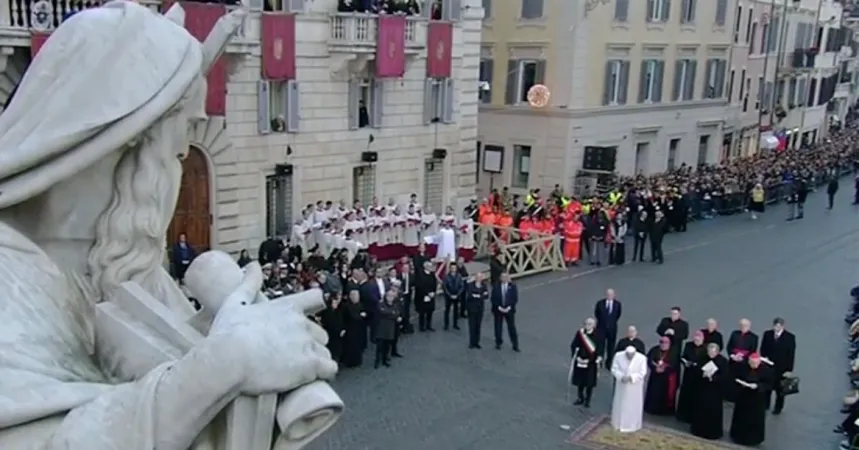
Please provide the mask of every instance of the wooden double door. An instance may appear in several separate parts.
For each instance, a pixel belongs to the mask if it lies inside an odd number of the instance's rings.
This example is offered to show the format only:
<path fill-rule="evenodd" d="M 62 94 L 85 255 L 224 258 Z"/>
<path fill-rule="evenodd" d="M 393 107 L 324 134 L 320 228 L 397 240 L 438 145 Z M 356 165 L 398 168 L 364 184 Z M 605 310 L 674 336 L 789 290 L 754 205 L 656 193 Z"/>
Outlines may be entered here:
<path fill-rule="evenodd" d="M 168 249 L 171 249 L 181 233 L 185 233 L 188 242 L 198 253 L 210 249 L 211 243 L 211 226 L 212 222 L 211 209 L 211 196 L 209 167 L 206 155 L 199 149 L 192 146 L 183 162 L 183 171 L 180 191 L 175 211 L 167 232 L 167 241 Z"/>

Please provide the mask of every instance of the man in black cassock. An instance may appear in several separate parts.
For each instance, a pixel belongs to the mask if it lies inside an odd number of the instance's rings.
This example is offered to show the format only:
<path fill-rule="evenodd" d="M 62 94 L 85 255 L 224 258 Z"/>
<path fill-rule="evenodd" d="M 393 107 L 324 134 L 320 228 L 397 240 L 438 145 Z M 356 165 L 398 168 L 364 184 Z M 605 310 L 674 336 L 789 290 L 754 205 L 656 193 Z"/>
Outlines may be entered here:
<path fill-rule="evenodd" d="M 719 330 L 718 332 L 718 324 L 716 320 L 712 318 L 706 320 L 706 327 L 701 330 L 704 335 L 704 340 L 705 344 L 713 343 L 717 344 L 720 350 L 724 347 L 724 343 L 723 336 Z"/>
<path fill-rule="evenodd" d="M 689 336 L 689 326 L 688 322 L 681 318 L 681 309 L 678 305 L 671 308 L 669 316 L 662 318 L 656 330 L 657 334 L 669 338 L 672 346 L 679 358 L 683 343 Z M 679 360 L 675 362 L 680 363 Z"/>
<path fill-rule="evenodd" d="M 761 363 L 760 354 L 752 353 L 735 375 L 734 383 L 738 385 L 739 389 L 736 393 L 734 409 L 731 422 L 730 435 L 732 441 L 740 445 L 749 446 L 755 446 L 760 444 L 765 440 L 766 400 L 771 386 L 772 374 L 768 366 Z"/>
<path fill-rule="evenodd" d="M 676 418 L 681 422 L 691 423 L 693 413 L 696 407 L 696 401 L 702 387 L 703 374 L 701 370 L 700 361 L 703 360 L 707 353 L 703 332 L 696 330 L 692 341 L 686 343 L 681 354 L 681 365 L 683 372 L 680 392 L 677 404 Z"/>
<path fill-rule="evenodd" d="M 709 343 L 707 347 L 707 355 L 699 361 L 699 366 L 706 369 L 701 372 L 701 379 L 692 416 L 691 433 L 697 437 L 714 440 L 719 439 L 723 436 L 723 404 L 725 383 L 730 381 L 727 359 L 720 354 L 721 350 L 715 343 Z M 715 367 L 716 371 L 710 371 L 711 367 Z"/>
<path fill-rule="evenodd" d="M 765 358 L 772 364 L 771 368 L 774 376 L 772 390 L 775 394 L 776 399 L 772 413 L 776 415 L 780 414 L 784 407 L 785 397 L 782 391 L 781 381 L 785 378 L 792 376 L 794 364 L 796 347 L 795 336 L 784 328 L 784 321 L 781 317 L 773 320 L 773 328 L 763 333 L 760 349 L 761 358 Z M 771 395 L 767 394 L 767 410 L 771 399 Z"/>
<path fill-rule="evenodd" d="M 644 411 L 650 414 L 664 416 L 673 415 L 675 411 L 675 402 L 679 381 L 679 372 L 677 364 L 680 358 L 668 337 L 660 337 L 659 345 L 653 347 L 647 354 L 649 375 L 644 402 Z"/>
<path fill-rule="evenodd" d="M 740 320 L 740 329 L 732 332 L 728 340 L 726 348 L 729 361 L 729 372 L 735 378 L 737 373 L 744 371 L 747 366 L 747 359 L 750 354 L 757 352 L 758 348 L 758 336 L 750 330 L 751 326 L 751 322 L 747 319 Z M 733 402 L 736 394 L 738 391 L 738 386 L 734 383 L 730 382 L 726 384 L 726 400 Z"/>
<path fill-rule="evenodd" d="M 435 309 L 435 298 L 437 287 L 437 279 L 434 271 L 432 262 L 426 261 L 421 269 L 417 272 L 415 282 L 415 292 L 414 299 L 415 309 L 418 314 L 418 328 L 421 333 L 427 331 L 434 332 L 432 325 L 432 315 Z"/>
<path fill-rule="evenodd" d="M 627 335 L 623 338 L 619 340 L 615 348 L 615 353 L 620 353 L 630 346 L 634 347 L 636 351 L 642 354 L 646 354 L 646 348 L 644 342 L 637 336 L 637 328 L 634 326 L 629 326 L 627 330 Z"/>
<path fill-rule="evenodd" d="M 593 390 L 596 385 L 601 357 L 603 350 L 601 346 L 603 342 L 596 328 L 596 320 L 592 318 L 587 318 L 583 328 L 577 331 L 570 345 L 571 354 L 570 379 L 571 383 L 577 387 L 577 399 L 574 404 L 589 408 Z"/>

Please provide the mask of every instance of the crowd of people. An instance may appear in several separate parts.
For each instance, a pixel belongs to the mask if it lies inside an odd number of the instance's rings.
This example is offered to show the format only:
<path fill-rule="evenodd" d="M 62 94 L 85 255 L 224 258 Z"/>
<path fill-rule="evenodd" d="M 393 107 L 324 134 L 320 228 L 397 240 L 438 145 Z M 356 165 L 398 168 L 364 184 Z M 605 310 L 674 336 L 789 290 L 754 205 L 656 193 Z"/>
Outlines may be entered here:
<path fill-rule="evenodd" d="M 337 11 L 341 13 L 359 13 L 382 14 L 396 14 L 412 16 L 421 14 L 421 3 L 417 0 L 338 0 L 338 4 Z M 439 15 L 433 18 L 437 20 L 441 19 L 441 11 L 440 13 L 441 1 L 433 3 L 431 7 L 433 16 Z M 438 9 L 438 14 L 435 13 Z"/>
<path fill-rule="evenodd" d="M 603 195 L 585 195 L 581 198 L 567 196 L 557 184 L 547 198 L 543 198 L 540 189 L 532 189 L 524 199 L 511 194 L 507 188 L 496 190 L 479 206 L 478 220 L 480 224 L 496 226 L 500 229 L 512 228 L 518 231 L 502 238 L 508 240 L 527 240 L 538 234 L 558 234 L 564 238 L 563 255 L 566 263 L 573 265 L 585 258 L 590 265 L 624 264 L 627 258 L 626 243 L 631 240 L 633 244 L 631 261 L 664 262 L 662 246 L 665 234 L 686 232 L 689 221 L 749 211 L 752 220 L 764 212 L 767 204 L 784 200 L 789 203 L 789 220 L 803 219 L 807 192 L 822 184 L 827 184 L 829 203 L 831 209 L 840 176 L 855 165 L 857 158 L 855 145 L 859 140 L 859 132 L 856 127 L 845 127 L 835 132 L 823 143 L 801 149 L 778 152 L 763 152 L 754 156 L 714 165 L 704 165 L 694 168 L 684 164 L 675 170 L 647 176 L 621 177 Z M 855 199 L 859 202 L 859 181 L 857 179 Z"/>
<path fill-rule="evenodd" d="M 751 330 L 751 321 L 744 319 L 740 320 L 738 329 L 732 331 L 725 340 L 715 319 L 708 319 L 704 327 L 690 334 L 690 325 L 683 319 L 680 307 L 672 307 L 668 316 L 656 325 L 657 344 L 647 349 L 635 326 L 628 326 L 626 336 L 616 341 L 619 324 L 622 317 L 622 305 L 610 288 L 604 298 L 596 303 L 593 317 L 586 319 L 582 328 L 577 331 L 571 343 L 570 383 L 577 387 L 577 405 L 588 407 L 602 365 L 611 372 L 615 386 L 612 408 L 612 426 L 622 433 L 637 432 L 642 426 L 643 413 L 659 416 L 675 416 L 678 421 L 688 424 L 693 435 L 706 439 L 720 439 L 724 433 L 723 424 L 724 402 L 734 403 L 729 434 L 731 440 L 740 445 L 753 446 L 761 444 L 765 439 L 765 418 L 773 397 L 772 414 L 780 414 L 785 406 L 785 397 L 798 391 L 798 379 L 793 374 L 796 346 L 795 336 L 785 329 L 785 321 L 779 317 L 773 320 L 772 327 L 760 337 Z"/>

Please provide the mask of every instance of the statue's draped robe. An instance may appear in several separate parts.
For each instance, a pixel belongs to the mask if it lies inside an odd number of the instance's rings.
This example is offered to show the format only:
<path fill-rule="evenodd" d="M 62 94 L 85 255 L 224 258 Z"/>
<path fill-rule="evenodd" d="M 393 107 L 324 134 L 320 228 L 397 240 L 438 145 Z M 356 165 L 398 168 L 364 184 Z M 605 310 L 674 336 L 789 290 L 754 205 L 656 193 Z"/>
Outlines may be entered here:
<path fill-rule="evenodd" d="M 193 82 L 201 77 L 202 53 L 199 43 L 180 26 L 134 3 L 118 2 L 77 14 L 59 27 L 29 67 L 10 106 L 0 116 L 0 213 L 38 196 L 109 155 L 115 154 L 181 103 Z M 132 383 L 114 385 L 92 360 L 92 320 L 94 299 L 81 290 L 83 275 L 66 274 L 32 241 L 0 219 L 0 380 L 0 448 L 19 450 L 152 450 L 155 391 L 165 366 Z M 102 406 L 88 410 L 95 428 L 64 429 L 47 442 L 67 412 L 88 404 Z M 49 214 L 36 220 L 59 220 Z M 24 440 L 9 445 L 10 436 Z"/>

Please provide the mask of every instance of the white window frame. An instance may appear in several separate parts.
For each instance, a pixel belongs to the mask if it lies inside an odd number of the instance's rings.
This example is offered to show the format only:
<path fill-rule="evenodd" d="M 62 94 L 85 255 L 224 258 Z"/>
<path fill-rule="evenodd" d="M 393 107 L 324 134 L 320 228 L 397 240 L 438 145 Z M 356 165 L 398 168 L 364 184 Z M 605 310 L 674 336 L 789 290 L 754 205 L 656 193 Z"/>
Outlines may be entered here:
<path fill-rule="evenodd" d="M 715 58 L 713 60 L 718 62 L 714 64 L 707 64 L 710 66 L 710 70 L 707 75 L 705 88 L 707 89 L 704 94 L 704 99 L 711 99 L 720 98 L 715 95 L 717 91 L 718 87 L 717 82 L 718 81 L 719 67 L 722 60 Z"/>
<path fill-rule="evenodd" d="M 655 59 L 647 59 L 642 61 L 642 64 L 645 64 L 645 86 L 640 86 L 640 89 L 643 89 L 644 93 L 644 103 L 649 104 L 653 103 L 653 97 L 655 88 L 658 82 L 655 80 L 656 70 L 659 61 Z"/>
<path fill-rule="evenodd" d="M 453 106 L 455 91 L 454 80 L 450 78 L 428 78 L 425 80 L 424 117 L 424 125 L 432 124 L 437 117 L 437 123 L 442 123 L 447 124 L 454 123 L 454 104 Z"/>
<path fill-rule="evenodd" d="M 355 111 L 348 111 L 349 121 L 349 129 L 354 130 L 365 128 L 381 128 L 383 119 L 383 108 L 384 96 L 383 81 L 374 77 L 373 71 L 368 70 L 361 75 L 349 80 L 349 86 L 348 90 L 349 102 L 347 109 L 355 107 Z M 360 124 L 360 105 L 362 101 L 367 109 L 368 117 L 368 124 L 362 128 Z M 358 90 L 358 98 L 353 100 L 353 87 Z M 377 106 L 380 110 L 376 111 Z"/>
<path fill-rule="evenodd" d="M 686 15 L 680 18 L 682 24 L 687 25 L 691 25 L 695 23 L 697 3 L 695 0 L 680 0 L 686 4 L 685 11 Z M 681 7 L 681 15 L 683 11 Z M 716 0 L 709 0 L 714 1 Z"/>
<path fill-rule="evenodd" d="M 300 123 L 300 94 L 298 82 L 294 80 L 284 80 L 280 81 L 260 80 L 257 87 L 258 103 L 257 107 L 258 113 L 258 134 L 283 133 L 295 133 L 299 131 Z M 282 121 L 277 125 L 273 123 L 276 118 Z"/>
<path fill-rule="evenodd" d="M 524 189 L 529 187 L 530 179 L 531 157 L 532 147 L 529 145 L 514 145 L 513 160 L 513 169 L 511 175 L 511 181 L 510 185 L 515 188 L 519 188 Z M 525 183 L 520 183 L 518 179 L 519 175 L 525 175 Z M 523 155 L 523 150 L 527 149 L 527 155 Z"/>
<path fill-rule="evenodd" d="M 686 86 L 688 75 L 689 66 L 693 60 L 691 59 L 681 59 L 681 69 L 680 74 L 674 76 L 680 76 L 679 90 L 678 97 L 677 101 L 689 101 L 693 98 L 685 98 Z"/>
<path fill-rule="evenodd" d="M 622 72 L 624 60 L 618 59 L 608 61 L 611 65 L 612 86 L 609 92 L 609 100 L 608 104 L 614 106 L 619 105 L 620 79 L 620 76 Z"/>
<path fill-rule="evenodd" d="M 535 84 L 537 84 L 536 76 L 539 65 L 539 61 L 535 59 L 524 59 L 518 61 L 517 74 L 517 92 L 516 103 L 528 103 L 526 98 L 528 90 L 530 90 L 530 85 L 528 88 L 524 88 L 525 74 L 525 67 L 528 65 L 533 65 L 535 76 Z"/>
<path fill-rule="evenodd" d="M 647 18 L 649 22 L 654 23 L 659 23 L 663 22 L 663 12 L 662 12 L 664 4 L 662 0 L 654 0 L 653 3 L 652 13 L 651 17 Z"/>
<path fill-rule="evenodd" d="M 754 8 L 750 7 L 747 14 L 747 20 L 745 30 L 745 43 L 750 45 L 752 34 L 752 24 L 756 22 L 753 20 L 754 14 Z"/>

